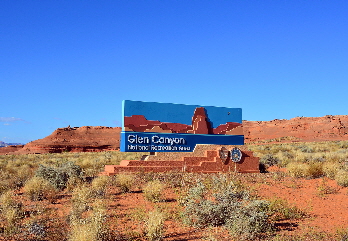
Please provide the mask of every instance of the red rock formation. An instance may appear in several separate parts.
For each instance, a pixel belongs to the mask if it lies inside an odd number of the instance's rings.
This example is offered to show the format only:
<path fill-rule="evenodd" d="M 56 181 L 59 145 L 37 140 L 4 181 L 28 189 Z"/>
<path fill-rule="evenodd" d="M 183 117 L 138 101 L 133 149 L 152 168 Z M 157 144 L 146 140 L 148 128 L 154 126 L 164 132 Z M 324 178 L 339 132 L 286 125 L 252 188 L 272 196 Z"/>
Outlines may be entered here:
<path fill-rule="evenodd" d="M 2 147 L 0 149 L 0 155 L 3 154 L 11 153 L 16 151 L 22 149 L 24 145 L 10 145 L 12 146 Z"/>
<path fill-rule="evenodd" d="M 98 126 L 94 127 L 90 126 L 79 127 L 81 128 L 76 127 L 60 128 L 56 130 L 50 135 L 42 139 L 36 140 L 24 145 L 24 147 L 16 151 L 8 153 L 11 154 L 20 154 L 39 153 L 37 154 L 46 153 L 58 153 L 66 151 L 71 152 L 93 152 L 113 150 L 119 150 L 120 142 L 120 134 L 121 128 L 119 127 L 111 128 L 113 127 L 106 127 Z"/>
<path fill-rule="evenodd" d="M 161 122 L 157 120 L 147 120 L 145 116 L 141 115 L 135 115 L 128 117 L 124 117 L 124 123 L 125 131 L 146 132 L 151 132 L 174 133 L 181 133 L 204 134 L 231 134 L 232 129 L 239 127 L 240 130 L 236 131 L 237 136 L 238 135 L 242 134 L 242 124 L 235 122 L 228 122 L 217 127 L 218 128 L 213 129 L 207 117 L 204 107 L 197 107 L 194 112 L 192 119 L 192 125 L 188 125 L 180 123 Z"/>
<path fill-rule="evenodd" d="M 201 134 L 209 134 L 212 132 L 205 112 L 205 108 L 203 107 L 197 107 L 194 112 L 194 114 L 192 118 L 192 130 L 191 130 L 186 133 Z"/>
<path fill-rule="evenodd" d="M 242 126 L 242 124 L 235 122 L 226 122 L 228 123 L 219 126 L 213 130 L 213 133 L 216 134 L 225 134 L 230 131 L 240 126 Z"/>
<path fill-rule="evenodd" d="M 246 143 L 255 142 L 264 142 L 268 140 L 279 142 L 302 141 L 319 141 L 342 140 L 348 140 L 348 116 L 344 115 L 333 116 L 329 115 L 322 117 L 298 117 L 288 120 L 281 120 L 277 119 L 270 121 L 243 121 L 244 134 Z"/>

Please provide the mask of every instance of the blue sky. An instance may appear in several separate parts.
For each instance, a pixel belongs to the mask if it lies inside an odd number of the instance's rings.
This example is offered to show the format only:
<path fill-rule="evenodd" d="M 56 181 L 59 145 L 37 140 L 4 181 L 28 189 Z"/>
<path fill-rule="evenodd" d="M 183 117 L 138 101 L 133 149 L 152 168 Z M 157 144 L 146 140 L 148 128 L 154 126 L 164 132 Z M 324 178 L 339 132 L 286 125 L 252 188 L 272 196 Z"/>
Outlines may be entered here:
<path fill-rule="evenodd" d="M 348 1 L 288 1 L 282 0 L 244 1 L 180 1 L 176 0 L 102 1 L 71 0 L 67 1 L 0 0 L 0 91 L 1 95 L 0 120 L 0 141 L 24 143 L 46 137 L 57 128 L 70 126 L 121 126 L 122 112 L 122 99 L 132 100 L 243 108 L 243 120 L 257 120 L 288 119 L 299 116 L 347 115 L 348 65 Z"/>

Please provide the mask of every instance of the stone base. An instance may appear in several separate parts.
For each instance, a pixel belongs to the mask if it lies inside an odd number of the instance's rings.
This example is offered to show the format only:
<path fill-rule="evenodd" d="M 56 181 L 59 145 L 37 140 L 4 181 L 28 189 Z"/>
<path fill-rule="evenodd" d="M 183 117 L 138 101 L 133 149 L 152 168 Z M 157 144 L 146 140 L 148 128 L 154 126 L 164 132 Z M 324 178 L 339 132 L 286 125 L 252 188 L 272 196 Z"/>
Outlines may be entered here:
<path fill-rule="evenodd" d="M 120 165 L 105 165 L 105 171 L 100 174 L 110 176 L 122 172 L 162 172 L 173 171 L 186 172 L 209 173 L 231 172 L 246 173 L 259 173 L 259 157 L 254 157 L 252 152 L 244 149 L 246 148 L 238 146 L 242 152 L 242 158 L 240 162 L 236 163 L 228 159 L 225 163 L 219 156 L 220 145 L 201 145 L 196 147 L 195 151 L 191 153 L 157 153 L 154 155 L 147 156 L 144 160 L 124 160 L 120 162 Z M 224 146 L 230 151 L 234 146 Z"/>

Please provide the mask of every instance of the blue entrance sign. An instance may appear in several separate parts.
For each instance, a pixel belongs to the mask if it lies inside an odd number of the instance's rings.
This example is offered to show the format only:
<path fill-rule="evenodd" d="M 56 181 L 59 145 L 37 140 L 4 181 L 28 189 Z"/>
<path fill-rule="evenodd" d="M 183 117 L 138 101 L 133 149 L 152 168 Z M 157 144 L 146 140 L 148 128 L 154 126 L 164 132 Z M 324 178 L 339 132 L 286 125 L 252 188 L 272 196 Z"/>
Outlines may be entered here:
<path fill-rule="evenodd" d="M 123 103 L 123 125 L 121 135 L 121 151 L 128 152 L 192 152 L 197 144 L 241 145 L 245 144 L 242 126 L 242 112 L 240 108 L 233 108 L 175 104 L 151 102 L 131 101 L 125 100 Z"/>

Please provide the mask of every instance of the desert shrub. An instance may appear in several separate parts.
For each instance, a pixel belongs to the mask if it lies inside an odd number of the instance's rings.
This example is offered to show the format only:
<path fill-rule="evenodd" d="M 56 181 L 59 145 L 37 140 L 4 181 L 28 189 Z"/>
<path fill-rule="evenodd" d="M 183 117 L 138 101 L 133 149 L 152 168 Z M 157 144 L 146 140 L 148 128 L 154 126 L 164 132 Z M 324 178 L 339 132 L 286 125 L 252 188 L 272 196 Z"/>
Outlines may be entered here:
<path fill-rule="evenodd" d="M 272 231 L 273 227 L 269 221 L 269 217 L 267 212 L 269 203 L 266 201 L 256 200 L 249 203 L 241 208 L 239 208 L 233 213 L 233 217 L 229 218 L 226 223 L 226 226 L 230 232 L 234 237 L 238 237 L 239 240 L 253 240 L 261 236 L 261 234 Z"/>
<path fill-rule="evenodd" d="M 93 208 L 92 212 L 89 216 L 84 218 L 78 217 L 73 217 L 70 222 L 71 229 L 69 237 L 69 241 L 92 241 L 107 240 L 108 233 L 108 229 L 105 223 L 107 217 L 106 213 L 107 209 L 103 203 L 99 201 L 92 204 Z"/>
<path fill-rule="evenodd" d="M 58 191 L 50 182 L 40 177 L 34 177 L 27 181 L 27 182 L 24 187 L 24 192 L 25 194 L 30 200 L 35 201 L 40 201 L 46 198 L 52 201 L 54 200 L 56 195 Z"/>
<path fill-rule="evenodd" d="M 28 181 L 33 175 L 33 169 L 28 165 L 26 164 L 19 167 L 18 166 L 17 172 L 15 176 L 16 176 L 16 186 L 19 187 L 23 187 L 27 180 Z"/>
<path fill-rule="evenodd" d="M 287 168 L 288 173 L 293 177 L 300 178 L 307 177 L 308 175 L 309 164 L 306 163 L 292 162 L 288 164 L 286 168 Z"/>
<path fill-rule="evenodd" d="M 313 153 L 314 151 L 315 150 L 307 145 L 301 145 L 297 147 L 299 148 L 298 149 L 303 152 L 306 153 Z"/>
<path fill-rule="evenodd" d="M 346 141 L 342 141 L 338 143 L 338 147 L 342 149 L 348 149 L 348 142 Z"/>
<path fill-rule="evenodd" d="M 277 159 L 278 157 L 279 161 L 277 164 L 277 166 L 282 167 L 284 167 L 290 162 L 294 159 L 294 155 L 289 151 L 281 151 L 283 152 L 279 152 L 276 157 Z"/>
<path fill-rule="evenodd" d="M 1 215 L 5 220 L 5 228 L 4 230 L 5 234 L 9 234 L 17 232 L 19 227 L 19 220 L 24 217 L 23 216 L 23 212 L 22 203 L 19 202 L 14 199 L 13 194 L 14 196 L 13 191 L 7 191 L 0 196 L 0 209 Z"/>
<path fill-rule="evenodd" d="M 92 191 L 95 196 L 105 196 L 106 189 L 110 182 L 110 177 L 106 176 L 100 176 L 93 179 L 92 184 Z"/>
<path fill-rule="evenodd" d="M 164 188 L 164 184 L 162 184 L 159 180 L 155 180 L 147 183 L 143 189 L 144 195 L 147 200 L 153 202 L 158 202 L 162 201 L 162 196 Z"/>
<path fill-rule="evenodd" d="M 14 176 L 4 171 L 3 171 L 1 172 L 0 173 L 0 194 L 4 193 L 8 191 L 16 188 L 16 180 Z"/>
<path fill-rule="evenodd" d="M 266 168 L 276 165 L 278 165 L 279 162 L 280 164 L 280 160 L 276 157 L 270 154 L 268 154 L 264 155 L 264 156 L 260 158 L 260 163 L 264 165 L 265 165 Z"/>
<path fill-rule="evenodd" d="M 117 174 L 115 178 L 116 185 L 118 186 L 122 193 L 125 193 L 130 192 L 132 187 L 134 183 L 135 177 L 133 174 L 119 173 L 121 174 Z"/>
<path fill-rule="evenodd" d="M 328 161 L 323 164 L 323 172 L 325 175 L 326 176 L 331 179 L 334 179 L 337 173 L 341 168 L 341 164 L 340 164 L 336 162 Z"/>
<path fill-rule="evenodd" d="M 104 162 L 101 158 L 89 155 L 90 156 L 85 156 L 81 162 L 79 162 L 79 164 L 83 169 L 86 175 L 89 176 L 94 176 L 98 174 L 104 167 Z"/>
<path fill-rule="evenodd" d="M 342 170 L 340 170 L 336 173 L 335 178 L 335 179 L 339 185 L 344 187 L 348 187 L 348 171 Z"/>
<path fill-rule="evenodd" d="M 91 188 L 85 185 L 84 186 L 75 188 L 72 193 L 72 207 L 70 215 L 70 219 L 80 219 L 82 216 L 83 212 L 87 211 L 90 208 L 89 203 L 92 196 Z"/>
<path fill-rule="evenodd" d="M 323 164 L 320 162 L 310 162 L 309 165 L 307 172 L 307 177 L 312 178 L 318 178 L 323 176 L 324 175 L 323 168 Z"/>
<path fill-rule="evenodd" d="M 285 200 L 277 198 L 270 200 L 269 209 L 269 213 L 272 217 L 272 219 L 276 221 L 292 219 L 300 219 L 305 217 L 306 213 L 295 206 L 291 205 Z"/>
<path fill-rule="evenodd" d="M 262 234 L 272 230 L 272 224 L 269 220 L 268 212 L 268 201 L 256 200 L 250 198 L 246 191 L 237 191 L 233 184 L 230 185 L 216 193 L 210 194 L 202 183 L 198 183 L 197 185 L 189 190 L 185 199 L 181 202 L 185 209 L 182 214 L 182 217 L 184 224 L 200 228 L 211 226 L 219 226 L 223 225 L 229 229 L 230 233 L 234 236 L 238 236 L 239 240 L 246 239 L 254 239 Z"/>
<path fill-rule="evenodd" d="M 79 186 L 83 186 L 86 180 L 82 178 L 78 177 L 74 177 L 74 176 L 69 178 L 67 184 L 66 182 L 66 187 L 67 191 L 71 191 L 75 189 L 75 188 Z"/>
<path fill-rule="evenodd" d="M 146 235 L 147 239 L 151 241 L 158 241 L 163 240 L 164 236 L 164 225 L 165 217 L 164 213 L 158 210 L 158 209 L 154 209 L 156 210 L 149 212 L 147 219 L 145 223 L 145 227 Z"/>
<path fill-rule="evenodd" d="M 41 238 L 45 236 L 46 236 L 48 227 L 42 222 L 38 222 L 37 220 L 30 220 L 30 221 L 25 224 L 27 225 L 25 225 L 29 234 L 35 237 L 40 239 Z"/>
<path fill-rule="evenodd" d="M 67 162 L 60 167 L 52 167 L 48 166 L 40 165 L 35 174 L 35 175 L 44 179 L 47 180 L 58 189 L 64 189 L 66 186 L 69 179 L 70 178 L 80 178 L 82 173 L 82 170 L 80 166 L 76 165 L 71 162 Z"/>

